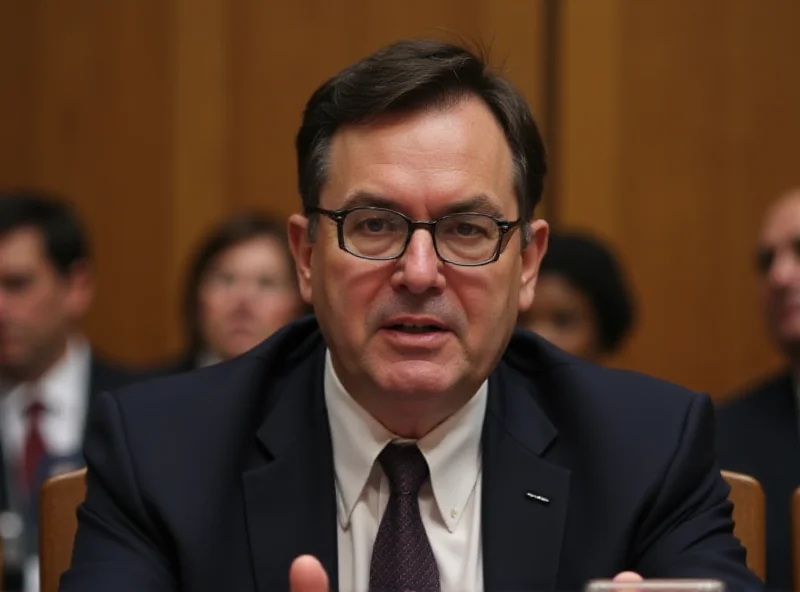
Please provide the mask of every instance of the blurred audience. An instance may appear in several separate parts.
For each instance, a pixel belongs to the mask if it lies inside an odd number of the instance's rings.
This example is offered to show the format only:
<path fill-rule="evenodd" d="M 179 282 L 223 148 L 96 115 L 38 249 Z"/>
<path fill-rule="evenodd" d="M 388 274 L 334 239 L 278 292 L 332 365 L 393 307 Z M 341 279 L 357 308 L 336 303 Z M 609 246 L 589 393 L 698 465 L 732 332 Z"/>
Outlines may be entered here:
<path fill-rule="evenodd" d="M 289 250 L 284 224 L 259 213 L 242 213 L 221 223 L 204 238 L 191 265 L 185 289 L 184 311 L 188 348 L 179 361 L 165 369 L 167 373 L 185 371 L 233 358 L 255 346 L 287 323 L 308 311 L 299 294 L 293 259 Z"/>
<path fill-rule="evenodd" d="M 2 590 L 38 590 L 37 531 L 38 490 L 47 477 L 83 466 L 81 449 L 89 404 L 96 393 L 133 381 L 135 376 L 100 360 L 80 330 L 80 323 L 92 301 L 94 287 L 86 235 L 75 214 L 55 197 L 30 191 L 0 191 L 0 448 L 0 534 L 3 540 L 4 578 Z"/>
<path fill-rule="evenodd" d="M 750 474 L 760 481 L 764 489 L 767 503 L 767 588 L 774 590 L 792 590 L 791 563 L 791 531 L 790 500 L 794 489 L 800 485 L 800 359 L 800 187 L 783 195 L 769 209 L 763 221 L 756 257 L 763 311 L 771 337 L 786 357 L 786 368 L 781 373 L 747 389 L 732 398 L 717 411 L 718 458 L 722 468 Z"/>
<path fill-rule="evenodd" d="M 634 303 L 620 266 L 610 249 L 595 238 L 587 234 L 553 230 L 550 236 L 548 249 L 540 267 L 533 307 L 519 318 L 519 324 L 539 334 L 560 348 L 572 354 L 595 361 L 602 361 L 605 357 L 618 349 L 634 323 Z"/>

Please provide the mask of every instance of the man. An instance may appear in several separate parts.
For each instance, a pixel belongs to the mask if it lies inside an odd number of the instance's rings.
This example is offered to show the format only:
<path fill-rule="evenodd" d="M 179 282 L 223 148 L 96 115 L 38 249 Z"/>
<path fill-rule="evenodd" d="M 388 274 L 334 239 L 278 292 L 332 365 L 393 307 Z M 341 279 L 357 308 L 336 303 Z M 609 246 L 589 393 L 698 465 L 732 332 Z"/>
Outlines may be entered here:
<path fill-rule="evenodd" d="M 82 466 L 81 450 L 86 419 L 91 399 L 101 390 L 119 387 L 133 378 L 99 361 L 82 334 L 79 325 L 91 302 L 93 289 L 92 275 L 85 235 L 77 218 L 65 205 L 48 196 L 22 191 L 0 193 L 0 449 L 0 504 L 3 514 L 0 526 L 4 547 L 5 578 L 3 590 L 19 589 L 24 571 L 25 590 L 37 589 L 36 532 L 37 493 L 44 479 L 54 474 Z"/>
<path fill-rule="evenodd" d="M 184 311 L 188 348 L 181 360 L 157 373 L 171 373 L 190 370 L 233 358 L 252 348 L 278 329 L 301 315 L 305 307 L 299 294 L 293 260 L 286 237 L 285 224 L 258 213 L 242 213 L 220 223 L 206 236 L 197 251 L 189 271 L 185 294 Z"/>
<path fill-rule="evenodd" d="M 513 333 L 517 314 L 531 305 L 538 266 L 547 242 L 547 223 L 532 218 L 545 175 L 544 148 L 529 110 L 520 94 L 469 51 L 439 41 L 420 40 L 395 43 L 346 69 L 320 87 L 308 101 L 297 140 L 299 183 L 305 214 L 289 218 L 289 235 L 303 298 L 313 303 L 316 317 L 293 324 L 238 360 L 101 397 L 87 443 L 88 496 L 80 511 L 73 564 L 62 581 L 62 591 L 286 591 L 300 592 L 323 589 L 444 591 L 580 589 L 589 578 L 610 577 L 629 568 L 644 576 L 721 578 L 733 589 L 760 589 L 759 581 L 744 567 L 744 551 L 732 534 L 731 507 L 713 455 L 713 411 L 708 399 L 649 378 L 601 369 L 567 356 L 530 333 Z"/>
<path fill-rule="evenodd" d="M 788 368 L 779 374 L 733 398 L 732 402 L 718 410 L 718 455 L 722 467 L 754 476 L 763 486 L 767 503 L 767 553 L 766 580 L 767 588 L 777 590 L 792 590 L 790 501 L 794 489 L 800 485 L 800 451 L 798 391 L 798 377 L 800 373 L 800 189 L 795 189 L 780 197 L 767 212 L 763 223 L 756 260 L 760 278 L 762 301 L 766 319 L 772 338 L 785 355 Z"/>

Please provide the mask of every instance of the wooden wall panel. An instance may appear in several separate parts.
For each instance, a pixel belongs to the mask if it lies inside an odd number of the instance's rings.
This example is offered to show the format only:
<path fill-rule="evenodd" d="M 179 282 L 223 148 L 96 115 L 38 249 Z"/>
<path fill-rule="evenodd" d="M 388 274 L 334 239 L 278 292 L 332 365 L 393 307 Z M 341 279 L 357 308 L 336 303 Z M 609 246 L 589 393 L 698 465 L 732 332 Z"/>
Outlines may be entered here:
<path fill-rule="evenodd" d="M 4 185 L 33 185 L 56 191 L 75 200 L 78 209 L 91 229 L 99 279 L 97 301 L 86 326 L 101 348 L 125 358 L 145 357 L 157 348 L 163 336 L 160 328 L 166 318 L 169 296 L 163 289 L 165 272 L 159 256 L 168 237 L 167 183 L 169 168 L 170 47 L 168 37 L 171 14 L 160 0 L 108 3 L 84 0 L 69 3 L 47 2 L 3 2 L 0 37 L 14 39 L 13 45 L 4 50 L 1 97 L 21 95 L 11 104 L 3 103 L 2 121 L 12 122 L 10 130 L 4 126 L 4 150 L 14 155 L 0 163 L 0 182 Z"/>
<path fill-rule="evenodd" d="M 241 208 L 258 208 L 284 216 L 300 207 L 296 189 L 293 141 L 305 101 L 316 86 L 351 61 L 394 39 L 411 35 L 484 40 L 537 110 L 542 106 L 544 0 L 412 0 L 398 4 L 368 0 L 269 2 L 246 0 L 77 0 L 66 2 L 31 0 L 0 3 L 0 111 L 4 141 L 0 151 L 0 185 L 37 184 L 74 198 L 94 237 L 99 293 L 86 327 L 93 341 L 115 357 L 131 362 L 151 361 L 177 351 L 181 344 L 179 300 L 186 261 L 201 234 L 216 220 Z"/>
<path fill-rule="evenodd" d="M 557 164 L 560 216 L 563 223 L 591 229 L 617 245 L 638 290 L 642 316 L 636 334 L 614 363 L 659 375 L 721 397 L 781 363 L 765 337 L 758 303 L 752 258 L 762 211 L 780 190 L 800 183 L 794 146 L 800 130 L 800 82 L 795 73 L 800 40 L 792 31 L 800 17 L 800 4 L 787 0 L 757 3 L 742 1 L 728 3 L 612 0 L 602 3 L 567 2 L 561 29 L 561 110 Z"/>

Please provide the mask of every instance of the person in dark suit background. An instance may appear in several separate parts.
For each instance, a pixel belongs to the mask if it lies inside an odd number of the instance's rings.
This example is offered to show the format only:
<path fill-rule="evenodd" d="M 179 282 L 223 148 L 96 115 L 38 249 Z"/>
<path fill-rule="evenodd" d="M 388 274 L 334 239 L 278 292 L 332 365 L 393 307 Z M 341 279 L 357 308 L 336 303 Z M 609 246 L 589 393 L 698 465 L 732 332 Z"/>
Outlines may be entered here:
<path fill-rule="evenodd" d="M 748 388 L 728 399 L 717 411 L 718 454 L 722 468 L 746 473 L 758 479 L 764 489 L 767 505 L 767 546 L 766 585 L 771 590 L 792 590 L 790 500 L 794 491 L 800 484 L 800 413 L 798 383 L 800 372 L 800 189 L 794 189 L 781 196 L 771 207 L 764 218 L 756 258 L 764 314 L 772 339 L 785 355 L 787 366 L 782 372 Z"/>
<path fill-rule="evenodd" d="M 537 293 L 533 304 L 529 310 L 519 316 L 519 325 L 537 333 L 564 351 L 599 363 L 619 349 L 635 323 L 635 306 L 632 291 L 624 275 L 620 264 L 610 247 L 589 233 L 566 230 L 551 231 L 547 251 L 543 258 L 537 283 Z"/>
<path fill-rule="evenodd" d="M 252 348 L 284 325 L 310 310 L 304 304 L 299 294 L 293 260 L 286 236 L 285 223 L 259 212 L 241 212 L 215 225 L 203 238 L 195 253 L 188 272 L 184 291 L 183 308 L 184 325 L 188 347 L 179 360 L 156 370 L 155 374 L 167 374 L 187 371 L 233 358 Z"/>
<path fill-rule="evenodd" d="M 655 379 L 595 366 L 563 353 L 529 332 L 514 332 L 517 315 L 532 304 L 539 264 L 547 245 L 548 224 L 534 217 L 546 168 L 543 144 L 525 99 L 478 56 L 461 47 L 430 39 L 397 42 L 350 66 L 322 85 L 308 101 L 296 142 L 299 186 L 305 212 L 289 219 L 289 235 L 302 297 L 314 305 L 315 315 L 285 327 L 256 348 L 231 361 L 100 396 L 86 442 L 88 496 L 80 508 L 72 565 L 61 580 L 62 592 L 157 592 L 373 590 L 575 590 L 594 577 L 705 577 L 725 580 L 729 590 L 760 590 L 760 581 L 745 567 L 745 552 L 732 534 L 731 505 L 713 453 L 713 409 L 708 398 Z"/>
<path fill-rule="evenodd" d="M 91 401 L 102 390 L 114 389 L 135 379 L 135 375 L 101 361 L 80 331 L 80 323 L 92 301 L 93 283 L 86 235 L 78 218 L 63 201 L 39 191 L 0 191 L 0 509 L 2 516 L 0 527 L 4 548 L 4 591 L 38 589 L 36 519 L 38 489 L 46 477 L 83 466 L 81 451 L 84 429 Z"/>

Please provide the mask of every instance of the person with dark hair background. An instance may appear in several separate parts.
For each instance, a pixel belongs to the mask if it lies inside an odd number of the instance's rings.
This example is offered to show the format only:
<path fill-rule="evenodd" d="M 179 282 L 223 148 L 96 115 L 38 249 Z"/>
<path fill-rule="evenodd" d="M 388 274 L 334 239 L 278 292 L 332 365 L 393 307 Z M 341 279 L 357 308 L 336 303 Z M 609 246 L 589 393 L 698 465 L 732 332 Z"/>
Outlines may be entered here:
<path fill-rule="evenodd" d="M 187 371 L 233 358 L 252 348 L 284 325 L 310 310 L 299 296 L 293 258 L 289 249 L 284 223 L 259 212 L 241 212 L 219 223 L 204 236 L 195 253 L 188 270 L 183 299 L 183 316 L 188 348 L 177 362 L 155 372 L 165 374 Z"/>
<path fill-rule="evenodd" d="M 635 321 L 635 308 L 632 293 L 619 263 L 610 248 L 589 234 L 571 231 L 551 231 L 548 248 L 541 265 L 534 302 L 529 311 L 520 315 L 519 324 L 537 333 L 558 347 L 569 353 L 598 362 L 617 350 L 629 333 Z"/>
<path fill-rule="evenodd" d="M 80 323 L 90 306 L 94 290 L 88 240 L 79 218 L 60 198 L 41 192 L 26 190 L 0 191 L 0 449 L 0 534 L 3 540 L 4 575 L 2 591 L 38 590 L 37 527 L 38 490 L 47 477 L 83 466 L 81 447 L 90 404 L 98 393 L 133 381 L 139 376 L 101 361 L 80 330 Z"/>

